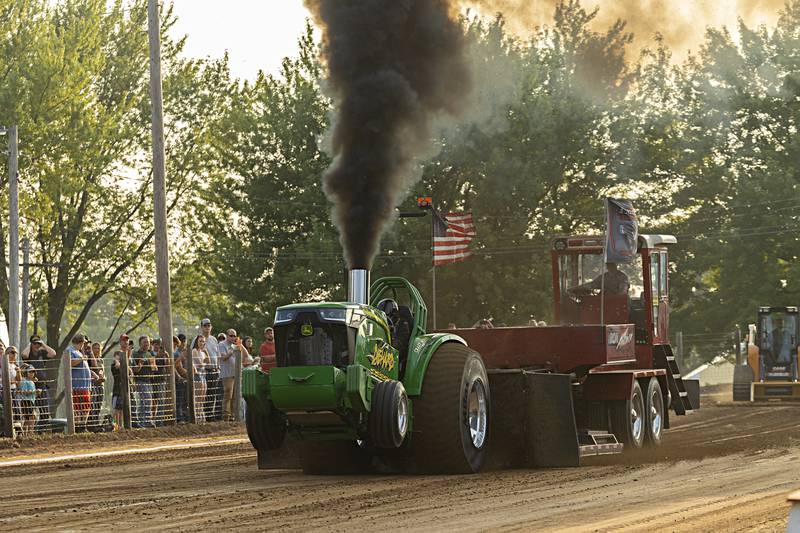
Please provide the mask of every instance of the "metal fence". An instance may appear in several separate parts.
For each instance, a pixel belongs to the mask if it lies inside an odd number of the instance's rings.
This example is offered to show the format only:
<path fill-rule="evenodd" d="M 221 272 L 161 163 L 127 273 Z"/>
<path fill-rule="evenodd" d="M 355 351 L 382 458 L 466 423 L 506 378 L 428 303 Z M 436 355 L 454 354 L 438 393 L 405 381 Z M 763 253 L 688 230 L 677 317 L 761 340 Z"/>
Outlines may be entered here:
<path fill-rule="evenodd" d="M 19 433 L 27 434 L 97 432 L 166 426 L 178 423 L 199 423 L 223 420 L 224 408 L 229 413 L 228 420 L 241 422 L 244 418 L 244 401 L 240 398 L 242 359 L 240 351 L 234 350 L 233 356 L 235 375 L 226 380 L 220 379 L 218 368 L 205 365 L 186 365 L 184 376 L 176 372 L 176 359 L 189 359 L 183 351 L 170 356 L 166 351 L 159 354 L 133 352 L 126 356 L 119 351 L 105 355 L 93 369 L 91 385 L 88 389 L 75 386 L 79 381 L 73 378 L 69 351 L 52 358 L 38 356 L 21 359 L 19 354 L 0 353 L 0 400 L 2 436 L 13 437 Z M 246 358 L 245 364 L 251 364 L 252 358 Z"/>

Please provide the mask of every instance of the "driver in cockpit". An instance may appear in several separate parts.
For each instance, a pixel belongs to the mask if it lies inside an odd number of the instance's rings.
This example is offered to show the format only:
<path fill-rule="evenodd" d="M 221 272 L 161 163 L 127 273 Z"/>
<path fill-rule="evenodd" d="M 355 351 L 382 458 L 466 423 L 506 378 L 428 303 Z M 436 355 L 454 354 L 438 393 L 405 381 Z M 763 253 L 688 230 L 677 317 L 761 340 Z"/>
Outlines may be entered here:
<path fill-rule="evenodd" d="M 568 292 L 574 295 L 584 295 L 596 290 L 604 290 L 606 295 L 628 295 L 630 286 L 629 280 L 626 274 L 621 271 L 616 263 L 606 263 L 606 272 L 589 282 L 569 289 Z"/>

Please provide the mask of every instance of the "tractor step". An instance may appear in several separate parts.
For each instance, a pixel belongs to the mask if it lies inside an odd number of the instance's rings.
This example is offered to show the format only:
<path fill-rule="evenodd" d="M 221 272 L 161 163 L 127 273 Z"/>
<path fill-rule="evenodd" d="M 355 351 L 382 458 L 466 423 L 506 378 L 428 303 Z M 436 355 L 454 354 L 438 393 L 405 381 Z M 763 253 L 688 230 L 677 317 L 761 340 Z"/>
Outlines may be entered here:
<path fill-rule="evenodd" d="M 585 431 L 578 434 L 580 457 L 584 457 L 602 455 L 608 455 L 622 453 L 623 449 L 623 444 L 618 442 L 616 436 L 610 433 L 599 431 Z"/>
<path fill-rule="evenodd" d="M 664 345 L 655 345 L 653 351 L 656 367 L 667 370 L 667 379 L 668 385 L 672 399 L 671 406 L 677 415 L 683 415 L 692 413 L 692 405 L 687 390 L 686 385 L 683 381 L 680 370 L 670 344 Z"/>

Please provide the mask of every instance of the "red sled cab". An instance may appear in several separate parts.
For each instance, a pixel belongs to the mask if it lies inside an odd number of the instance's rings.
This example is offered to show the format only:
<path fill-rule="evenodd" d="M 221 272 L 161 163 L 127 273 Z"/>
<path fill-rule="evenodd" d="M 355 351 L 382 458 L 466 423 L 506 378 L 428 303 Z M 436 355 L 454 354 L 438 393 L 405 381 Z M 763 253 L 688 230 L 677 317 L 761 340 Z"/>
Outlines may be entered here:
<path fill-rule="evenodd" d="M 670 408 L 677 416 L 691 412 L 692 407 L 669 341 L 668 246 L 677 242 L 672 235 L 639 235 L 637 253 L 631 264 L 604 265 L 603 237 L 591 236 L 559 237 L 552 244 L 553 309 L 557 324 L 540 327 L 510 327 L 451 330 L 482 356 L 488 371 L 492 398 L 492 461 L 496 467 L 547 467 L 578 466 L 582 457 L 663 444 L 663 431 L 670 427 Z"/>

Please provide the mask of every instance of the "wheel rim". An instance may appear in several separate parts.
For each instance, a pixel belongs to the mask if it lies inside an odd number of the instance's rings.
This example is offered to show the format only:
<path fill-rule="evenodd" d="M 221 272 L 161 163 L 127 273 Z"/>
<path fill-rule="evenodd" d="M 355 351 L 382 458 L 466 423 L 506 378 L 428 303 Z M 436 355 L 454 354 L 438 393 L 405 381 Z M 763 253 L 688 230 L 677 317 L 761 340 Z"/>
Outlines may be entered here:
<path fill-rule="evenodd" d="M 398 405 L 397 414 L 397 426 L 401 437 L 404 437 L 407 431 L 408 421 L 408 400 L 405 394 L 401 394 Z"/>
<path fill-rule="evenodd" d="M 481 448 L 485 442 L 488 416 L 487 411 L 486 392 L 481 380 L 476 380 L 471 388 L 468 399 L 468 419 L 471 441 L 475 448 Z"/>
<path fill-rule="evenodd" d="M 631 413 L 630 411 L 632 435 L 635 441 L 637 442 L 641 441 L 643 434 L 643 418 L 641 397 L 637 394 L 631 399 Z"/>
<path fill-rule="evenodd" d="M 652 392 L 649 404 L 650 404 L 650 424 L 652 435 L 657 437 L 661 434 L 663 419 L 662 420 L 663 406 L 663 399 L 658 389 L 656 388 Z"/>

